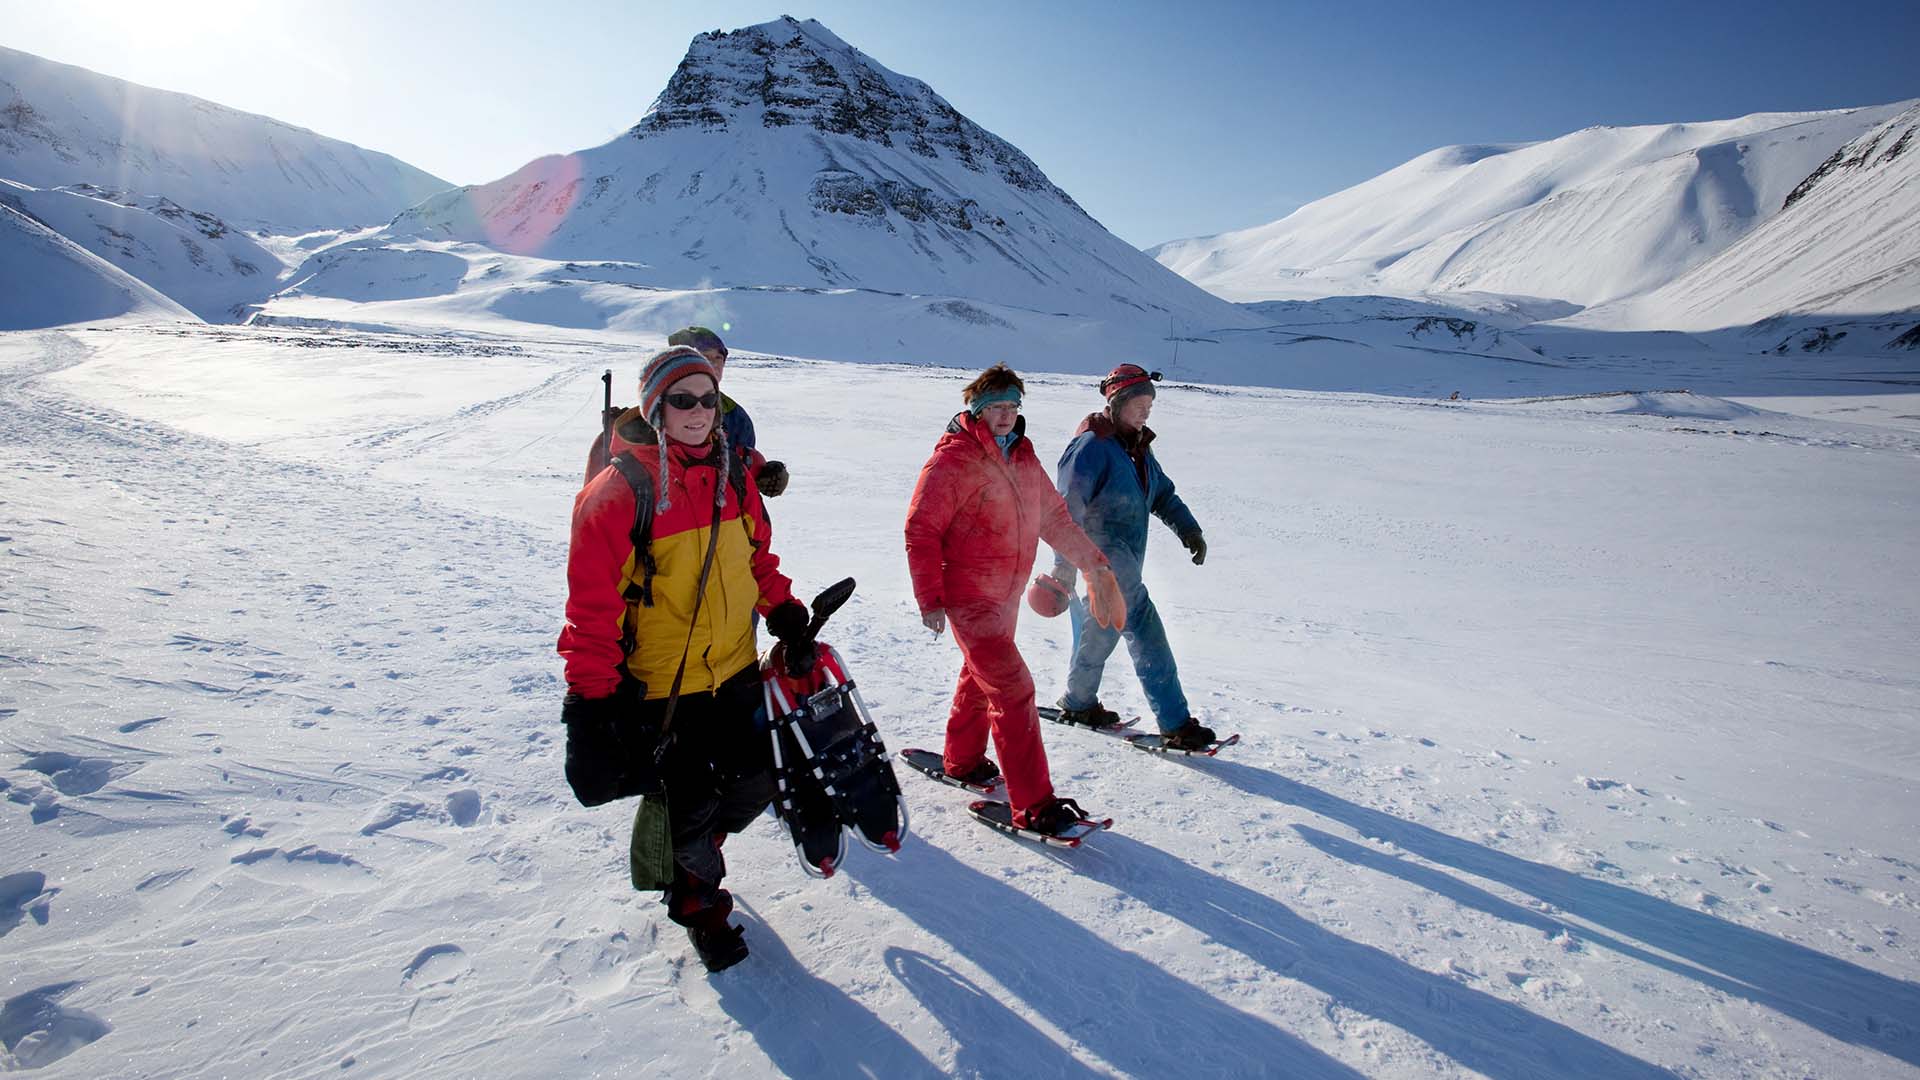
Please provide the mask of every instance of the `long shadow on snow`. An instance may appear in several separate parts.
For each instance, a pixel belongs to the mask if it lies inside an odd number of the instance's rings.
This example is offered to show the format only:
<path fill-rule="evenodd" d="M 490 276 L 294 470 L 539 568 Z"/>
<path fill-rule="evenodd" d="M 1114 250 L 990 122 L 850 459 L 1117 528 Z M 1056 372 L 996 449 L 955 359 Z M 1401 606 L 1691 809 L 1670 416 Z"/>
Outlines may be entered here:
<path fill-rule="evenodd" d="M 710 976 L 721 1008 L 741 1026 L 785 1076 L 850 1076 L 939 1078 L 945 1074 L 873 1012 L 801 964 L 774 930 L 744 903 L 738 907 L 752 955 L 742 965 Z"/>
<path fill-rule="evenodd" d="M 993 977 L 1040 1016 L 1119 1071 L 1140 1076 L 1275 1076 L 1361 1080 L 1363 1075 L 1267 1021 L 1237 1010 L 1137 955 L 1118 948 L 1025 893 L 967 867 L 942 850 L 922 842 L 908 861 L 867 861 L 847 870 L 880 901 L 907 916 Z M 996 1022 L 995 1030 L 955 1032 L 962 1043 L 988 1038 L 1002 1029 Z"/>
<path fill-rule="evenodd" d="M 1334 857 L 1387 874 L 1451 899 L 1460 905 L 1542 931 L 1549 935 L 1565 932 L 1581 942 L 1597 945 L 1635 960 L 1697 980 L 1732 997 L 1738 997 L 1786 1013 L 1791 1007 L 1771 992 L 1638 947 L 1634 945 L 1505 900 L 1461 880 L 1402 858 L 1387 854 L 1299 824 L 1294 827 L 1307 843 Z"/>
<path fill-rule="evenodd" d="M 1706 972 L 1672 966 L 1710 985 L 1770 1007 L 1829 1035 L 1919 1065 L 1920 1049 L 1912 1037 L 1920 1012 L 1920 986 L 1884 975 L 1803 946 L 1626 888 L 1512 856 L 1346 800 L 1269 772 L 1212 758 L 1205 772 L 1247 793 L 1290 804 L 1341 822 L 1367 837 L 1388 841 L 1427 859 L 1513 888 L 1644 944 L 1685 959 Z"/>
<path fill-rule="evenodd" d="M 1095 1078 L 1105 1075 L 1074 1058 L 1053 1039 L 1016 1014 L 1011 1008 L 947 965 L 922 953 L 895 947 L 886 950 L 885 961 L 894 975 L 949 1032 L 958 1047 L 951 1073 L 965 1076 L 1071 1077 Z"/>
<path fill-rule="evenodd" d="M 1672 1073 L 1515 1004 L 1414 967 L 1385 952 L 1344 938 L 1301 916 L 1270 897 L 1221 878 L 1155 848 L 1123 836 L 1102 835 L 1096 857 L 1075 863 L 1083 876 L 1102 881 L 1288 977 L 1320 990 L 1347 1008 L 1397 1026 L 1470 1069 L 1490 1077 L 1577 1076 L 1619 1078 L 1655 1077 L 1672 1079 Z"/>

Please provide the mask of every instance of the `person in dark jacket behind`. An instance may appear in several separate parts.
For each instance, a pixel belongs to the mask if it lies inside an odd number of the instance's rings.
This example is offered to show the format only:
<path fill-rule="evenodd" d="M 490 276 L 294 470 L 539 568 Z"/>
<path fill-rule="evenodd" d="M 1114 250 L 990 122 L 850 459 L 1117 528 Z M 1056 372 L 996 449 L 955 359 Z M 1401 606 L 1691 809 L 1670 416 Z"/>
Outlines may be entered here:
<path fill-rule="evenodd" d="M 719 423 L 729 448 L 745 461 L 748 473 L 764 497 L 777 497 L 786 490 L 790 478 L 787 467 L 780 461 L 769 461 L 757 450 L 757 436 L 752 420 L 744 407 L 722 392 L 719 399 Z M 611 446 L 616 439 L 631 443 L 639 439 L 647 420 L 641 408 L 630 408 L 605 418 L 605 429 L 590 448 L 584 481 L 590 483 L 608 463 L 612 455 Z M 689 326 L 673 332 L 668 339 L 668 345 L 692 348 L 705 357 L 715 374 L 716 382 L 723 374 L 729 352 L 715 331 L 701 326 Z"/>
<path fill-rule="evenodd" d="M 1076 598 L 1070 600 L 1074 645 L 1066 692 L 1059 702 L 1063 720 L 1097 726 L 1119 722 L 1119 717 L 1097 700 L 1105 664 L 1123 633 L 1138 677 L 1166 744 L 1179 749 L 1202 749 L 1214 741 L 1215 733 L 1191 717 L 1161 620 L 1142 580 L 1150 514 L 1159 517 L 1177 536 L 1199 566 L 1208 552 L 1202 531 L 1150 449 L 1156 435 L 1146 424 L 1156 398 L 1154 382 L 1158 377 L 1133 364 L 1118 365 L 1099 385 L 1107 406 L 1085 418 L 1059 460 L 1056 483 L 1073 518 L 1106 555 L 1125 597 L 1124 632 L 1088 619 L 1086 605 Z M 1038 578 L 1030 595 L 1044 615 L 1072 595 L 1073 569 L 1065 560 L 1057 560 L 1053 574 Z"/>
<path fill-rule="evenodd" d="M 1032 677 L 1013 640 L 1020 597 L 1042 539 L 1085 572 L 1095 597 L 1093 618 L 1118 622 L 1123 602 L 1105 558 L 1072 519 L 1026 437 L 1019 412 L 1024 383 L 1005 365 L 994 365 L 962 390 L 968 409 L 953 417 L 921 472 L 908 511 L 904 536 L 913 585 L 924 625 L 938 634 L 950 625 L 962 655 L 962 666 L 948 721 L 944 758 L 947 774 L 980 784 L 1002 774 L 986 754 L 989 735 L 1005 766 L 1006 787 L 1015 825 L 1055 834 L 1082 817 L 1077 805 L 1054 794 L 1041 738 Z"/>

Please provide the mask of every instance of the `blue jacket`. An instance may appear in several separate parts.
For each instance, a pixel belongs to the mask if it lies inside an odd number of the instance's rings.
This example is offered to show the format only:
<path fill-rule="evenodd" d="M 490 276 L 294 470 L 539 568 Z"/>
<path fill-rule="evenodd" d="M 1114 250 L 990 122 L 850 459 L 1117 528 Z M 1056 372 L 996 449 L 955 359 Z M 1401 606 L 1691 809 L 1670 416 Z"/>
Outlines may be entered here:
<path fill-rule="evenodd" d="M 723 393 L 721 397 L 720 422 L 728 443 L 732 447 L 749 451 L 756 450 L 756 434 L 754 426 L 745 409 Z"/>
<path fill-rule="evenodd" d="M 1119 439 L 1117 428 L 1103 412 L 1088 415 L 1063 453 L 1058 466 L 1057 485 L 1074 520 L 1114 562 L 1114 570 L 1124 578 L 1123 565 L 1136 575 L 1146 552 L 1148 512 L 1158 516 L 1179 536 L 1200 528 L 1151 451 L 1152 429 L 1143 427 L 1133 455 Z"/>

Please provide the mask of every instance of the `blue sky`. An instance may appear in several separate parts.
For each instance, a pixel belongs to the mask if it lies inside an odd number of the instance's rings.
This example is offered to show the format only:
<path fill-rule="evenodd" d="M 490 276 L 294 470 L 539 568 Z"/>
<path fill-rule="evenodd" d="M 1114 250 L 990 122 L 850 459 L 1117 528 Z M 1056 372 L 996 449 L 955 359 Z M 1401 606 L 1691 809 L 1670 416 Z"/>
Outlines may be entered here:
<path fill-rule="evenodd" d="M 1017 145 L 1113 232 L 1138 245 L 1262 224 L 1442 144 L 1546 139 L 1584 127 L 1721 119 L 1756 112 L 1849 107 L 1920 97 L 1920 0 L 1610 3 L 1196 2 L 1180 4 L 978 0 L 946 8 L 862 0 L 819 0 L 804 7 L 778 3 L 446 2 L 439 0 L 170 0 L 100 0 L 86 5 L 0 0 L 0 44 L 284 120 L 394 155 L 456 183 L 490 181 L 538 155 L 601 144 L 642 116 L 697 32 L 761 23 L 785 14 L 814 18 L 889 68 L 927 81 L 961 112 Z"/>

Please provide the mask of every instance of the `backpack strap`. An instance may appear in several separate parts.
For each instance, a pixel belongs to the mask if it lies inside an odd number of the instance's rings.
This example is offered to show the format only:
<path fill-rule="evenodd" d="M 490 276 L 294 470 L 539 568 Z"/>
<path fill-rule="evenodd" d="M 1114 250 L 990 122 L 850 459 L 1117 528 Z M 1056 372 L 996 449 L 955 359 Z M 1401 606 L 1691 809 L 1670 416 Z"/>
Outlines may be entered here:
<path fill-rule="evenodd" d="M 612 457 L 609 464 L 619 472 L 633 492 L 636 502 L 635 518 L 628 535 L 643 575 L 638 583 L 629 582 L 624 594 L 626 601 L 649 607 L 653 605 L 651 582 L 659 569 L 651 551 L 651 534 L 654 512 L 654 491 L 652 477 L 629 450 Z M 623 643 L 627 653 L 631 653 L 633 645 L 632 632 L 630 627 L 624 634 Z"/>

